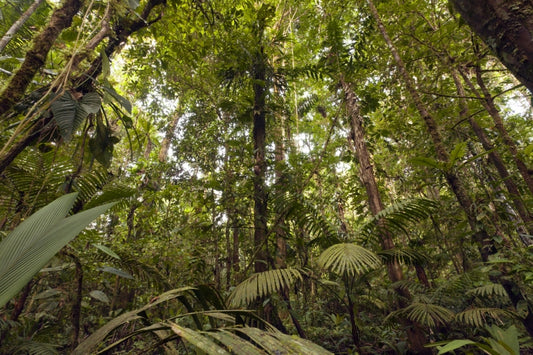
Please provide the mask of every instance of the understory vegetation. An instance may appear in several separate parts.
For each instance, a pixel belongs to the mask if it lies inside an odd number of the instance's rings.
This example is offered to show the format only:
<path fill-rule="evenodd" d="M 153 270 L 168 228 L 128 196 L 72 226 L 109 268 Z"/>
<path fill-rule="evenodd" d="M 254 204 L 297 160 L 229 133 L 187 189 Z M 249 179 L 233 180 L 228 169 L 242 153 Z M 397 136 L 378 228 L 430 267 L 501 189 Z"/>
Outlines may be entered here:
<path fill-rule="evenodd" d="M 66 0 L 60 1 L 0 0 L 0 221 L 0 354 L 396 354 L 477 353 L 517 355 L 533 353 L 533 114 L 527 75 L 515 68 L 527 61 L 515 50 L 516 59 L 482 36 L 478 37 L 460 15 L 461 1 L 429 0 L 262 1 L 194 0 Z"/>

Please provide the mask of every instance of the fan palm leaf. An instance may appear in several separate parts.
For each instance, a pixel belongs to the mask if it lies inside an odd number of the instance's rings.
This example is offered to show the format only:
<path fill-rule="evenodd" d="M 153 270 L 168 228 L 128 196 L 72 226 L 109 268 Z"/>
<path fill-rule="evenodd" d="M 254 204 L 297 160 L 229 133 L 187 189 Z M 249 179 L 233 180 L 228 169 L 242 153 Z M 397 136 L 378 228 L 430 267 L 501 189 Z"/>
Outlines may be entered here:
<path fill-rule="evenodd" d="M 319 257 L 318 262 L 320 266 L 341 275 L 355 276 L 357 274 L 362 274 L 368 271 L 379 267 L 381 264 L 380 258 L 372 252 L 362 247 L 352 243 L 340 243 L 332 246 L 325 250 Z"/>
<path fill-rule="evenodd" d="M 277 269 L 253 274 L 247 279 L 242 282 L 234 289 L 229 298 L 231 304 L 238 305 L 244 304 L 252 302 L 258 298 L 267 296 L 271 294 L 276 293 L 292 285 L 297 281 L 302 279 L 302 274 L 298 269 L 290 268 L 284 269 Z"/>
<path fill-rule="evenodd" d="M 490 318 L 501 322 L 500 317 L 505 316 L 511 316 L 512 314 L 505 310 L 497 308 L 487 308 L 476 308 L 468 309 L 459 313 L 455 315 L 455 319 L 457 322 L 476 327 L 481 327 L 486 326 L 488 322 L 488 318 Z"/>

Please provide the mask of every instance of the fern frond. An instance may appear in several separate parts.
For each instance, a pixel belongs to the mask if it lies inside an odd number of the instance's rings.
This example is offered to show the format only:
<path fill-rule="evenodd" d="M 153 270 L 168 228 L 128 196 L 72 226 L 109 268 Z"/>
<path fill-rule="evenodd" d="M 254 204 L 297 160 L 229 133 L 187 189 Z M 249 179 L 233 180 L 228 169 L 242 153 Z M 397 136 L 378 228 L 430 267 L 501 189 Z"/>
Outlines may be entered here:
<path fill-rule="evenodd" d="M 402 249 L 394 248 L 392 249 L 384 250 L 377 252 L 377 255 L 381 257 L 383 262 L 388 264 L 390 263 L 397 262 L 401 264 L 412 265 L 422 265 L 426 264 L 428 260 L 427 256 L 419 252 L 412 249 Z"/>
<path fill-rule="evenodd" d="M 314 239 L 309 244 L 319 244 L 324 247 L 328 247 L 336 243 L 340 242 L 337 231 L 321 213 L 313 206 L 305 201 L 299 196 L 289 196 L 282 195 L 275 197 L 272 201 L 272 205 L 278 216 L 282 216 L 286 221 L 291 221 Z"/>
<path fill-rule="evenodd" d="M 502 322 L 500 318 L 502 316 L 512 316 L 512 314 L 505 310 L 497 308 L 472 308 L 459 313 L 455 315 L 455 319 L 457 322 L 476 327 L 484 327 L 487 323 L 487 318 L 491 318 L 500 322 Z"/>
<path fill-rule="evenodd" d="M 258 298 L 266 296 L 280 291 L 285 288 L 292 286 L 297 281 L 302 279 L 302 274 L 298 269 L 290 268 L 284 269 L 276 269 L 254 274 L 244 281 L 237 285 L 229 297 L 230 303 L 234 305 L 240 305 L 252 302 Z"/>
<path fill-rule="evenodd" d="M 361 229 L 362 234 L 368 238 L 372 236 L 377 228 L 392 233 L 408 233 L 408 228 L 410 224 L 416 223 L 430 216 L 437 206 L 436 202 L 428 199 L 418 198 L 398 202 L 386 208 L 371 218 Z"/>
<path fill-rule="evenodd" d="M 22 340 L 21 343 L 12 349 L 13 354 L 17 354 L 42 355 L 55 355 L 60 353 L 57 350 L 58 346 L 53 344 L 37 342 L 32 340 Z"/>
<path fill-rule="evenodd" d="M 483 297 L 499 296 L 500 297 L 508 297 L 507 293 L 501 284 L 496 284 L 492 283 L 490 284 L 484 285 L 473 289 L 466 292 L 467 295 L 473 295 Z"/>
<path fill-rule="evenodd" d="M 425 326 L 433 328 L 449 322 L 454 319 L 454 313 L 450 310 L 444 307 L 430 303 L 420 302 L 414 302 L 405 308 L 395 312 L 397 315 L 404 316 L 413 321 Z"/>
<path fill-rule="evenodd" d="M 318 260 L 319 265 L 336 273 L 342 275 L 354 276 L 357 274 L 361 274 L 380 266 L 381 264 L 379 257 L 370 251 L 362 247 L 352 243 L 341 243 L 332 246 L 325 250 L 320 256 Z"/>

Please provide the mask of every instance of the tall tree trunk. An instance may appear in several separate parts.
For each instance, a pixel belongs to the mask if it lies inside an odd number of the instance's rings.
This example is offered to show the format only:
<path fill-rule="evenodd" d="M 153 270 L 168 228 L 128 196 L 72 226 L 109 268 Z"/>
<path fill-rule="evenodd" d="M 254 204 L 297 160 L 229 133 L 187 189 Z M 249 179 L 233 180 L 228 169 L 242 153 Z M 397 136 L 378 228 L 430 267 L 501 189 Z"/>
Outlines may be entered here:
<path fill-rule="evenodd" d="M 355 148 L 355 153 L 359 162 L 359 168 L 360 178 L 365 188 L 371 212 L 375 216 L 384 209 L 376 181 L 370 155 L 366 145 L 364 130 L 358 102 L 356 95 L 348 83 L 341 76 L 340 83 L 344 91 L 345 97 L 346 105 L 350 121 L 353 141 Z M 416 323 L 406 320 L 407 333 L 411 349 L 419 353 L 432 353 L 423 345 L 428 342 L 424 332 Z M 390 280 L 394 283 L 403 280 L 403 273 L 401 267 L 398 262 L 395 260 L 387 265 L 387 269 Z M 381 246 L 385 251 L 395 247 L 392 237 L 387 231 L 383 230 L 380 233 Z M 405 300 L 409 300 L 411 296 L 408 291 L 402 288 L 395 289 L 399 296 L 399 304 L 402 308 L 407 305 Z M 352 329 L 354 341 L 358 341 L 357 331 Z"/>
<path fill-rule="evenodd" d="M 254 271 L 259 272 L 268 270 L 267 239 L 267 198 L 265 182 L 266 168 L 265 151 L 266 153 L 266 87 L 266 73 L 264 53 L 262 45 L 258 50 L 253 66 L 253 78 L 254 82 L 253 87 L 254 95 L 253 118 L 254 167 L 254 176 L 253 180 L 254 190 L 254 236 L 255 258 Z"/>
<path fill-rule="evenodd" d="M 392 53 L 397 66 L 401 73 L 408 91 L 425 123 L 431 136 L 439 159 L 444 162 L 448 162 L 448 154 L 444 147 L 435 121 L 428 111 L 421 99 L 410 76 L 408 74 L 404 64 L 396 48 L 392 42 L 383 24 L 380 19 L 379 14 L 372 0 L 367 0 L 372 14 L 376 21 L 380 31 L 388 46 Z M 477 222 L 473 201 L 471 200 L 458 176 L 451 172 L 446 172 L 445 175 L 447 181 L 451 187 L 466 215 L 470 226 L 474 233 L 474 238 L 479 245 L 482 261 L 487 262 L 489 256 L 497 251 L 493 241 L 484 230 L 477 230 L 476 222 Z M 506 272 L 503 270 L 501 276 L 492 277 L 493 282 L 499 282 L 506 290 L 515 308 L 519 301 L 524 299 L 520 289 L 514 281 L 505 276 Z M 533 334 L 533 310 L 530 306 L 526 317 L 522 318 L 522 322 L 529 334 Z"/>
<path fill-rule="evenodd" d="M 181 115 L 181 108 L 178 106 L 172 114 L 172 118 L 170 123 L 167 127 L 164 138 L 161 144 L 161 147 L 159 152 L 158 159 L 161 163 L 165 162 L 168 156 L 168 151 L 170 147 L 177 126 Z"/>
<path fill-rule="evenodd" d="M 533 3 L 529 0 L 452 0 L 452 2 L 465 21 L 495 53 L 505 66 L 533 93 Z"/>
<path fill-rule="evenodd" d="M 484 149 L 488 152 L 488 156 L 491 162 L 495 167 L 513 202 L 515 208 L 529 234 L 533 234 L 533 221 L 521 197 L 517 186 L 508 171 L 501 157 L 494 149 L 494 147 L 485 133 L 474 118 L 474 116 L 469 113 L 468 105 L 465 98 L 466 94 L 455 68 L 451 68 L 450 72 L 455 83 L 459 99 L 461 109 L 460 116 L 463 119 L 467 119 L 473 131 L 476 135 L 481 143 Z"/>
<path fill-rule="evenodd" d="M 22 97 L 37 71 L 44 65 L 48 53 L 54 43 L 62 30 L 71 26 L 72 20 L 83 4 L 83 0 L 66 0 L 61 7 L 54 11 L 48 24 L 34 39 L 32 48 L 26 54 L 24 61 L 21 66 L 13 76 L 5 88 L 0 95 L 0 117 L 10 110 Z"/>
<path fill-rule="evenodd" d="M 24 24 L 32 15 L 44 0 L 35 0 L 32 4 L 8 30 L 2 37 L 0 40 L 0 53 L 2 53 L 7 45 L 13 37 L 20 29 Z"/>
<path fill-rule="evenodd" d="M 495 126 L 503 141 L 510 153 L 516 166 L 528 188 L 532 195 L 533 193 L 533 179 L 525 163 L 520 157 L 516 144 L 509 135 L 503 123 L 503 119 L 500 115 L 495 103 L 483 79 L 480 66 L 476 66 L 476 79 L 478 84 L 481 89 L 483 96 L 480 96 L 476 89 L 474 91 L 478 97 L 483 98 L 483 105 L 492 118 Z"/>
<path fill-rule="evenodd" d="M 409 93 L 420 115 L 424 121 L 433 143 L 438 159 L 443 162 L 448 162 L 449 158 L 448 153 L 443 143 L 435 120 L 426 107 L 416 89 L 413 81 L 407 72 L 406 67 L 381 20 L 378 12 L 372 0 L 367 0 L 371 12 L 377 23 L 380 32 L 391 52 Z M 476 214 L 473 201 L 472 201 L 459 177 L 453 171 L 446 171 L 444 175 L 446 179 L 467 217 L 468 222 L 474 234 L 474 238 L 479 245 L 480 251 L 483 261 L 487 261 L 490 253 L 493 252 L 493 245 L 492 241 L 484 229 L 478 231 Z"/>

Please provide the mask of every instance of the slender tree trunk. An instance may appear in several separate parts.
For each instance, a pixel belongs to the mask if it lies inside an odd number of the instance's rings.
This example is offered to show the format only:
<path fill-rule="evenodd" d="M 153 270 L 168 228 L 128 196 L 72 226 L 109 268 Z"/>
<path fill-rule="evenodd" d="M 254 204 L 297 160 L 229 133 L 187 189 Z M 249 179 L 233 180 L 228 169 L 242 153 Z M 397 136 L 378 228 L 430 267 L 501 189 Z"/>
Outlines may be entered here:
<path fill-rule="evenodd" d="M 0 118 L 14 106 L 21 99 L 36 73 L 44 64 L 49 51 L 62 30 L 71 26 L 72 20 L 83 4 L 83 0 L 66 0 L 61 7 L 54 11 L 48 24 L 34 40 L 32 48 L 27 52 L 24 61 L 21 66 L 13 76 L 5 88 L 0 95 Z"/>
<path fill-rule="evenodd" d="M 364 129 L 362 125 L 362 119 L 357 98 L 349 84 L 341 77 L 340 82 L 344 92 L 346 104 L 351 126 L 355 151 L 359 164 L 360 179 L 365 187 L 371 212 L 375 216 L 384 209 L 374 174 L 369 151 L 368 151 L 365 140 Z M 432 353 L 423 345 L 428 342 L 424 332 L 419 325 L 406 319 L 407 333 L 411 349 L 419 353 Z M 390 280 L 394 283 L 403 279 L 403 273 L 401 267 L 398 262 L 395 260 L 387 265 L 387 269 Z M 395 247 L 392 237 L 387 231 L 383 230 L 380 233 L 381 246 L 385 251 Z M 411 296 L 407 290 L 399 288 L 395 289 L 399 296 L 399 304 L 402 308 L 406 306 L 406 300 L 410 300 Z M 358 343 L 358 331 L 352 328 L 352 335 Z M 353 309 L 349 311 L 353 314 Z M 359 346 L 357 342 L 355 346 Z"/>
<path fill-rule="evenodd" d="M 469 112 L 468 105 L 465 98 L 466 94 L 455 68 L 451 68 L 450 73 L 451 74 L 456 86 L 461 109 L 460 116 L 463 119 L 467 119 L 472 129 L 481 143 L 484 149 L 488 152 L 488 156 L 491 162 L 495 167 L 499 174 L 502 181 L 506 188 L 515 207 L 529 234 L 533 234 L 533 221 L 529 214 L 526 207 L 521 198 L 519 190 L 509 173 L 501 157 L 494 149 L 494 147 L 485 133 L 474 118 Z"/>
<path fill-rule="evenodd" d="M 167 128 L 166 133 L 165 131 L 165 136 L 161 144 L 161 147 L 159 152 L 158 159 L 161 163 L 165 162 L 168 156 L 168 151 L 175 133 L 176 128 L 179 122 L 181 115 L 181 108 L 177 107 L 175 111 L 173 112 L 171 121 Z"/>
<path fill-rule="evenodd" d="M 529 0 L 451 0 L 465 21 L 495 53 L 505 66 L 533 93 L 533 3 Z"/>
<path fill-rule="evenodd" d="M 78 257 L 70 252 L 65 251 L 64 254 L 73 260 L 75 267 L 75 280 L 76 289 L 74 299 L 72 304 L 71 317 L 72 332 L 71 339 L 71 350 L 77 347 L 78 343 L 80 327 L 81 313 L 81 308 L 83 285 L 83 272 L 82 265 Z"/>
<path fill-rule="evenodd" d="M 484 82 L 480 67 L 476 65 L 476 79 L 478 84 L 481 89 L 483 95 L 483 103 L 485 108 L 492 118 L 495 126 L 503 141 L 510 153 L 516 166 L 528 188 L 531 194 L 533 194 L 533 178 L 530 174 L 526 165 L 520 157 L 516 144 L 510 136 L 504 126 L 502 117 L 501 117 L 492 97 Z M 475 89 L 474 91 L 478 97 L 482 98 L 482 97 Z M 473 89 L 473 85 L 468 85 L 472 87 Z"/>
<path fill-rule="evenodd" d="M 13 37 L 20 29 L 24 24 L 32 15 L 44 0 L 35 0 L 32 4 L 8 30 L 3 36 L 0 40 L 0 53 L 2 53 L 7 45 Z"/>
<path fill-rule="evenodd" d="M 254 82 L 253 86 L 254 96 L 253 119 L 254 167 L 254 176 L 253 180 L 254 190 L 254 245 L 256 253 L 254 268 L 256 273 L 268 270 L 267 237 L 267 196 L 265 188 L 266 162 L 265 158 L 266 146 L 266 107 L 265 96 L 266 70 L 264 60 L 264 52 L 262 46 L 258 50 L 253 67 L 253 76 Z"/>

